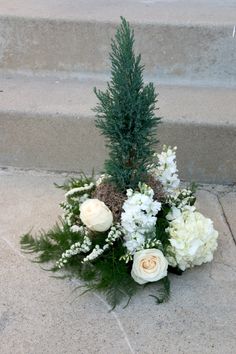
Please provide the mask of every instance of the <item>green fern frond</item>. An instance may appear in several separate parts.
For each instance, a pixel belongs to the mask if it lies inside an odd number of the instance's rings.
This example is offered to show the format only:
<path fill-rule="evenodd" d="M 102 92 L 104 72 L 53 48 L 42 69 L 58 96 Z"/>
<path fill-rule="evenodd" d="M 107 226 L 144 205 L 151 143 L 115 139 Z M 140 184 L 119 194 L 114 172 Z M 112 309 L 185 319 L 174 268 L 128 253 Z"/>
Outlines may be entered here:
<path fill-rule="evenodd" d="M 85 173 L 81 172 L 79 177 L 75 178 L 73 178 L 73 177 L 66 181 L 62 184 L 60 185 L 56 183 L 53 184 L 56 186 L 56 187 L 65 191 L 69 191 L 71 189 L 81 187 L 85 185 L 83 184 L 89 184 L 90 182 L 94 182 L 94 170 L 92 170 L 92 172 L 91 177 L 88 177 Z"/>
<path fill-rule="evenodd" d="M 52 243 L 52 241 L 46 236 L 48 235 L 41 236 L 36 238 L 29 234 L 26 234 L 22 236 L 21 241 L 20 240 L 22 250 L 27 253 L 40 253 L 38 257 L 37 256 L 36 261 L 41 263 L 50 261 L 51 260 L 56 259 L 58 254 L 58 246 Z"/>
<path fill-rule="evenodd" d="M 156 299 L 156 303 L 159 304 L 163 303 L 168 301 L 170 296 L 170 281 L 168 277 L 169 276 L 167 276 L 160 280 L 160 285 L 161 283 L 162 287 L 158 292 L 158 295 L 148 295 Z"/>
<path fill-rule="evenodd" d="M 78 233 L 71 232 L 69 226 L 61 220 L 59 225 L 58 223 L 50 230 L 46 232 L 42 230 L 38 235 L 34 237 L 29 233 L 23 235 L 20 242 L 22 250 L 27 253 L 37 253 L 39 254 L 35 261 L 42 263 L 47 262 L 54 260 L 58 260 L 63 252 L 70 248 L 71 245 L 76 242 L 81 241 L 82 236 Z"/>

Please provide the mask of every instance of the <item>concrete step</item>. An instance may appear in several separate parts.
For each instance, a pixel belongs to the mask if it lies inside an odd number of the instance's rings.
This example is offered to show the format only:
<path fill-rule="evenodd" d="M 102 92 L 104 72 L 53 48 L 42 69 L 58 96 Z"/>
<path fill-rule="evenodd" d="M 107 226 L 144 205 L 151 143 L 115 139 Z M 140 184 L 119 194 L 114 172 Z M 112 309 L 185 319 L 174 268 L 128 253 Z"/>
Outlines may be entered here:
<path fill-rule="evenodd" d="M 236 14 L 236 4 L 234 0 L 190 0 L 170 0 L 166 1 L 152 0 L 104 0 L 100 1 L 94 0 L 59 0 L 11 0 L 0 0 L 0 69 L 9 70 L 36 70 L 73 72 L 76 77 L 77 72 L 86 71 L 101 73 L 109 71 L 108 52 L 110 48 L 110 40 L 119 21 L 120 15 L 124 15 L 134 26 L 136 38 L 136 50 L 142 53 L 147 72 L 155 80 L 167 84 L 187 84 L 225 86 L 236 86 L 236 53 L 235 49 L 236 37 L 233 37 Z"/>
<path fill-rule="evenodd" d="M 219 244 L 213 262 L 187 271 L 180 277 L 171 274 L 171 297 L 168 303 L 157 306 L 149 295 L 157 293 L 157 285 L 150 285 L 134 296 L 126 309 L 120 306 L 110 313 L 103 296 L 94 292 L 79 296 L 83 289 L 72 292 L 79 283 L 54 279 L 38 265 L 30 262 L 34 255 L 26 255 L 21 252 L 19 243 L 20 235 L 31 230 L 35 233 L 42 228 L 47 229 L 53 225 L 57 217 L 61 212 L 57 204 L 64 199 L 63 192 L 54 188 L 53 182 L 63 183 L 65 177 L 61 176 L 0 170 L 0 257 L 1 261 L 0 286 L 0 306 L 1 354 L 24 354 L 28 353 L 41 354 L 96 354 L 155 354 L 171 353 L 178 354 L 200 353 L 209 354 L 235 354 L 236 339 L 235 334 L 236 319 L 235 314 L 236 310 L 235 293 L 236 248 L 233 238 L 236 233 L 235 221 L 236 189 L 222 189 L 219 185 L 212 188 L 201 186 L 198 195 L 198 208 L 206 216 L 212 218 L 215 227 L 219 232 Z M 48 266 L 43 264 L 44 270 Z"/>
<path fill-rule="evenodd" d="M 103 88 L 105 84 L 101 77 L 91 78 L 83 74 L 79 79 L 60 79 L 52 77 L 34 77 L 15 75 L 2 78 L 0 91 L 0 166 L 14 166 L 22 168 L 37 168 L 62 171 L 80 171 L 91 172 L 93 166 L 97 172 L 102 168 L 106 152 L 103 139 L 94 124 L 94 114 L 91 109 L 96 105 L 96 98 L 92 90 L 93 87 Z M 158 132 L 160 143 L 159 148 L 164 144 L 178 145 L 178 163 L 181 179 L 215 183 L 232 183 L 236 181 L 236 166 L 235 162 L 236 140 L 236 90 L 219 88 L 207 88 L 171 86 L 158 85 L 160 111 L 156 113 L 164 117 L 163 122 L 160 126 Z"/>

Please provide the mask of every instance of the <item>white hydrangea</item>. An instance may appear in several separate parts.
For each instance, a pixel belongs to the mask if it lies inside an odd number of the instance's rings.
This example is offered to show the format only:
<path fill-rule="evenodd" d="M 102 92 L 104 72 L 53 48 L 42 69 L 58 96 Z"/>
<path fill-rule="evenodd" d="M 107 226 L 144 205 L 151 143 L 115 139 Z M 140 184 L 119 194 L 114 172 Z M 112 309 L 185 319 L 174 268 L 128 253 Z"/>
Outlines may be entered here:
<path fill-rule="evenodd" d="M 185 210 L 181 213 L 177 212 L 176 218 L 171 221 L 166 231 L 169 232 L 171 245 L 168 250 L 168 254 L 166 256 L 170 265 L 174 267 L 178 266 L 182 270 L 204 263 L 212 261 L 213 257 L 213 253 L 217 247 L 218 232 L 214 229 L 212 220 L 205 217 L 200 213 L 191 208 Z"/>
<path fill-rule="evenodd" d="M 121 224 L 123 229 L 124 235 L 125 245 L 129 252 L 132 254 L 140 247 L 144 244 L 145 240 L 145 234 L 151 233 L 155 232 L 155 227 L 157 218 L 156 216 L 158 212 L 161 208 L 161 203 L 153 200 L 154 193 L 151 188 L 144 184 L 140 185 L 140 192 L 135 192 L 131 189 L 127 189 L 127 195 L 128 199 L 124 202 L 123 207 L 123 211 L 121 215 Z"/>
<path fill-rule="evenodd" d="M 166 218 L 169 222 L 170 221 L 174 220 L 181 216 L 183 212 L 187 211 L 191 211 L 193 212 L 197 209 L 194 206 L 186 205 L 179 207 L 172 206 L 169 212 L 166 216 Z"/>
<path fill-rule="evenodd" d="M 161 182 L 166 193 L 170 194 L 174 192 L 178 187 L 180 183 L 180 181 L 178 177 L 178 171 L 176 161 L 176 153 L 177 147 L 172 148 L 169 146 L 168 148 L 165 144 L 163 147 L 163 151 L 159 154 L 155 154 L 155 158 L 156 156 L 158 161 L 156 166 L 151 165 L 151 171 L 155 178 L 159 180 Z"/>

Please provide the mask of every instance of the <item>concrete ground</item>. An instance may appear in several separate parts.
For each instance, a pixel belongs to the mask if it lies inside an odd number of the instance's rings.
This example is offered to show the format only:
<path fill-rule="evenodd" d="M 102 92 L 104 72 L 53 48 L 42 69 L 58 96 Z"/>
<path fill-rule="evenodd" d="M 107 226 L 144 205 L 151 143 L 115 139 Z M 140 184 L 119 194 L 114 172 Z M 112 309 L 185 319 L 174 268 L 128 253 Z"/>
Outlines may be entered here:
<path fill-rule="evenodd" d="M 188 271 L 181 277 L 171 276 L 172 295 L 169 303 L 157 306 L 148 294 L 155 292 L 155 284 L 136 295 L 126 309 L 119 307 L 114 312 L 109 312 L 109 307 L 100 294 L 87 294 L 79 298 L 77 293 L 71 293 L 77 284 L 66 280 L 58 280 L 53 278 L 38 265 L 30 262 L 31 257 L 21 253 L 19 243 L 20 235 L 32 228 L 34 232 L 42 227 L 46 228 L 52 225 L 60 211 L 58 204 L 63 198 L 63 193 L 53 187 L 53 182 L 62 182 L 66 176 L 29 171 L 25 172 L 2 168 L 0 172 L 0 336 L 0 354 L 7 354 L 63 354 L 83 353 L 122 354 L 130 353 L 151 354 L 174 353 L 203 354 L 207 353 L 231 354 L 235 353 L 236 343 L 235 333 L 236 323 L 236 304 L 235 300 L 236 284 L 236 219 L 235 215 L 236 201 L 236 187 L 201 186 L 198 195 L 198 204 L 201 211 L 214 220 L 215 226 L 219 233 L 219 246 L 213 263 Z"/>

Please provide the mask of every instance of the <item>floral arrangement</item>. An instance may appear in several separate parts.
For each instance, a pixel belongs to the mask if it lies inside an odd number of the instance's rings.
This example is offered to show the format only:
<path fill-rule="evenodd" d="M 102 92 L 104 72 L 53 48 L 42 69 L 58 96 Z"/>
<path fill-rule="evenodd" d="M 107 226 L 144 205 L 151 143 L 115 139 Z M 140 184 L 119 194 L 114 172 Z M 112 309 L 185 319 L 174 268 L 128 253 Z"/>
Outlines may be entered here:
<path fill-rule="evenodd" d="M 212 221 L 197 211 L 195 207 L 195 187 L 180 188 L 176 159 L 176 148 L 164 146 L 162 152 L 156 154 L 156 128 L 160 121 L 155 115 L 155 104 L 158 99 L 152 84 L 144 85 L 142 74 L 144 68 L 140 63 L 141 57 L 133 54 L 134 34 L 126 20 L 122 18 L 122 22 L 112 43 L 111 62 L 111 80 L 106 91 L 94 90 L 100 102 L 95 109 L 97 126 L 105 137 L 110 153 L 104 167 L 104 173 L 97 178 L 94 176 L 88 177 L 83 174 L 78 178 L 73 178 L 60 187 L 65 190 L 65 201 L 60 204 L 65 214 L 54 228 L 35 237 L 29 234 L 24 235 L 21 240 L 22 249 L 39 253 L 38 262 L 54 261 L 51 271 L 65 270 L 65 276 L 83 279 L 86 290 L 97 290 L 105 293 L 108 301 L 114 308 L 125 296 L 128 301 L 139 288 L 155 282 L 159 285 L 155 297 L 158 303 L 168 300 L 170 292 L 169 272 L 180 274 L 187 269 L 211 261 L 217 246 L 218 232 L 214 229 Z"/>

